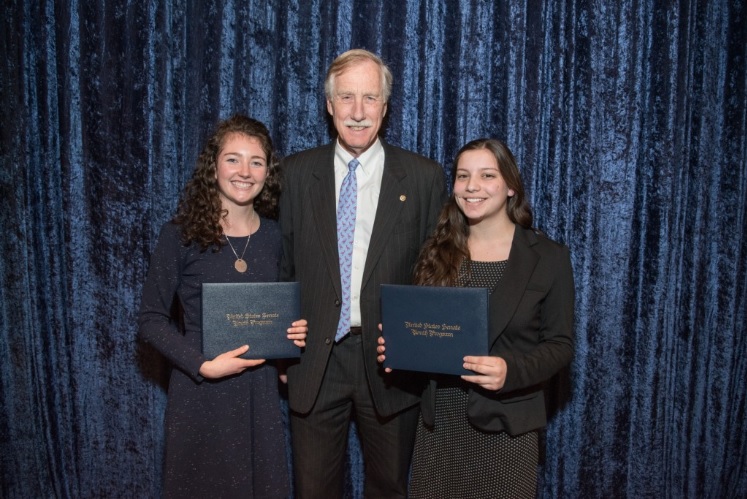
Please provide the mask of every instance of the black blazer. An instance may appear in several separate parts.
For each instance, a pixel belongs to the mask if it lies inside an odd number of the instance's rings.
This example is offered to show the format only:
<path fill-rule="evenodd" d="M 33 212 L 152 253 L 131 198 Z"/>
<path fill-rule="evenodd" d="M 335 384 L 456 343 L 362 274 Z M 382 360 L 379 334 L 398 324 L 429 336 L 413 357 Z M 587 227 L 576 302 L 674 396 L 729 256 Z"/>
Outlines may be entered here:
<path fill-rule="evenodd" d="M 283 160 L 284 185 L 280 203 L 280 221 L 283 238 L 283 256 L 281 262 L 281 280 L 295 280 L 301 283 L 302 316 L 309 321 L 309 331 L 300 362 L 288 368 L 289 403 L 294 412 L 306 413 L 311 410 L 318 395 L 338 324 L 342 297 L 337 248 L 336 199 L 334 176 L 335 142 L 327 145 L 295 154 Z M 388 416 L 418 403 L 423 385 L 406 373 L 385 374 L 375 358 L 380 319 L 380 283 L 407 284 L 412 283 L 412 270 L 422 244 L 434 229 L 437 217 L 446 199 L 443 170 L 437 162 L 382 142 L 386 154 L 379 200 L 363 275 L 360 301 L 364 358 L 366 373 L 376 410 L 381 416 Z"/>
<path fill-rule="evenodd" d="M 507 266 L 503 276 L 491 294 L 489 305 L 490 355 L 502 357 L 507 362 L 507 377 L 503 388 L 497 392 L 490 392 L 475 386 L 469 390 L 468 417 L 473 425 L 487 431 L 506 431 L 513 436 L 546 426 L 546 412 L 542 384 L 571 362 L 574 346 L 573 324 L 574 318 L 574 286 L 569 251 L 567 247 L 557 243 L 534 231 L 516 226 Z M 434 421 L 436 380 L 432 380 L 428 385 L 423 396 L 421 407 L 424 422 L 432 427 Z"/>

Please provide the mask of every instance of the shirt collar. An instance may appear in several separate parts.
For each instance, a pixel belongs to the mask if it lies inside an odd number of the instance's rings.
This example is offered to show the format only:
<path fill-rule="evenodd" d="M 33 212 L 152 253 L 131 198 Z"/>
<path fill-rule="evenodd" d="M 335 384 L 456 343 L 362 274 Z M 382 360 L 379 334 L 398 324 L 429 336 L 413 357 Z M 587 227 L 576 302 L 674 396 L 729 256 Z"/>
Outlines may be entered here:
<path fill-rule="evenodd" d="M 365 173 L 370 168 L 375 167 L 374 160 L 379 155 L 383 155 L 383 146 L 379 138 L 377 137 L 375 142 L 364 152 L 357 158 L 360 163 L 360 167 Z M 335 154 L 336 158 L 346 165 L 355 157 L 340 145 L 339 138 L 335 142 Z"/>

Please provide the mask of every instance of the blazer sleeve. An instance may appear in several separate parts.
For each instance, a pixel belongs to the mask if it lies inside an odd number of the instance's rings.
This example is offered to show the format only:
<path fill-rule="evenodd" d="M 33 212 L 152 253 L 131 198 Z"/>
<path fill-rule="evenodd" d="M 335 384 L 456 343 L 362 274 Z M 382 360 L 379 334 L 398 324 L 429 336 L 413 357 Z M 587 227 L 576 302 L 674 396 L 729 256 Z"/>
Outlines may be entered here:
<path fill-rule="evenodd" d="M 430 188 L 430 194 L 428 212 L 428 225 L 425 233 L 427 238 L 434 232 L 441 211 L 448 198 L 444 176 L 444 170 L 440 165 L 436 164 L 437 166 L 436 173 L 432 176 L 432 180 Z"/>
<path fill-rule="evenodd" d="M 294 177 L 295 169 L 290 166 L 291 160 L 287 159 L 283 161 L 283 173 L 285 178 L 279 204 L 279 223 L 281 228 L 282 242 L 282 254 L 281 258 L 279 280 L 282 281 L 295 281 L 294 238 L 293 209 L 294 191 Z"/>
<path fill-rule="evenodd" d="M 536 386 L 546 381 L 571 362 L 574 349 L 573 327 L 574 323 L 574 284 L 568 247 L 549 242 L 553 251 L 548 251 L 543 256 L 542 270 L 550 277 L 546 294 L 540 298 L 543 290 L 537 290 L 527 287 L 523 301 L 530 302 L 539 300 L 539 327 L 536 335 L 536 346 L 526 352 L 512 347 L 499 354 L 507 363 L 507 374 L 504 386 L 498 393 L 502 394 Z M 529 294 L 537 295 L 530 298 Z"/>

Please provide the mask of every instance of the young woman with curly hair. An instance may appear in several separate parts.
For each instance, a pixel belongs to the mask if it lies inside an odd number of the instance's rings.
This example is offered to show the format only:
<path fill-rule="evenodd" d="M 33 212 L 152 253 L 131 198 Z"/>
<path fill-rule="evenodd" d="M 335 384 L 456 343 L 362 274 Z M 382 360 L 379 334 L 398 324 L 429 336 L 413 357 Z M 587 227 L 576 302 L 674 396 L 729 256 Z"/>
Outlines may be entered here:
<path fill-rule="evenodd" d="M 492 139 L 479 139 L 466 144 L 457 155 L 453 172 L 453 194 L 441 213 L 434 234 L 424 245 L 415 269 L 414 281 L 417 285 L 484 287 L 489 289 L 489 356 L 465 356 L 463 366 L 475 374 L 462 376 L 432 375 L 423 395 L 413 458 L 409 497 L 535 498 L 538 458 L 538 431 L 547 424 L 542 384 L 571 361 L 573 350 L 574 285 L 568 248 L 551 240 L 532 228 L 532 212 L 526 200 L 519 172 L 513 155 L 503 142 Z M 379 360 L 384 361 L 385 342 L 380 338 Z"/>
<path fill-rule="evenodd" d="M 240 358 L 249 348 L 245 345 L 210 359 L 202 355 L 201 312 L 201 283 L 266 282 L 277 281 L 281 251 L 280 229 L 276 221 L 280 185 L 278 163 L 267 128 L 258 121 L 239 114 L 220 123 L 200 154 L 195 171 L 184 191 L 175 218 L 162 228 L 144 287 L 139 320 L 139 335 L 163 354 L 174 366 L 170 379 L 166 420 L 166 453 L 163 497 L 288 497 L 290 484 L 286 462 L 285 441 L 278 388 L 278 373 L 275 366 L 262 360 L 248 360 Z M 298 320 L 288 328 L 288 339 L 304 347 L 307 329 L 305 320 Z M 182 315 L 175 319 L 171 314 L 174 298 L 178 301 Z"/>

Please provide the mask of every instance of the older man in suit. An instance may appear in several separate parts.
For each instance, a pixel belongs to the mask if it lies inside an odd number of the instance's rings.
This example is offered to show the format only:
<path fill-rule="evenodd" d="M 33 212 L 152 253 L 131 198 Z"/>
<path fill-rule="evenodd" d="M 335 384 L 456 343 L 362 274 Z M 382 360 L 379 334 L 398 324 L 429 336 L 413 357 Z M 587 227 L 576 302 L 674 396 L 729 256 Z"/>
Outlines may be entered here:
<path fill-rule="evenodd" d="M 410 284 L 413 266 L 422 243 L 432 232 L 436 218 L 446 198 L 443 171 L 438 163 L 384 142 L 378 135 L 387 110 L 392 81 L 391 73 L 379 57 L 365 50 L 351 50 L 339 56 L 330 66 L 325 83 L 327 108 L 339 136 L 333 143 L 293 155 L 284 160 L 284 187 L 279 215 L 283 236 L 282 279 L 301 282 L 302 316 L 310 321 L 307 345 L 298 363 L 288 368 L 288 380 L 296 491 L 299 498 L 333 498 L 342 496 L 348 430 L 351 418 L 355 417 L 363 452 L 365 472 L 364 495 L 371 498 L 405 497 L 407 476 L 418 413 L 417 405 L 422 387 L 414 375 L 405 372 L 385 373 L 375 359 L 380 318 L 380 283 Z"/>

